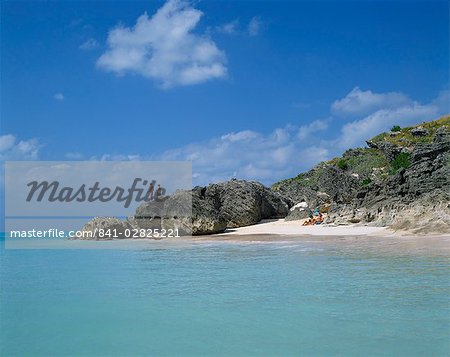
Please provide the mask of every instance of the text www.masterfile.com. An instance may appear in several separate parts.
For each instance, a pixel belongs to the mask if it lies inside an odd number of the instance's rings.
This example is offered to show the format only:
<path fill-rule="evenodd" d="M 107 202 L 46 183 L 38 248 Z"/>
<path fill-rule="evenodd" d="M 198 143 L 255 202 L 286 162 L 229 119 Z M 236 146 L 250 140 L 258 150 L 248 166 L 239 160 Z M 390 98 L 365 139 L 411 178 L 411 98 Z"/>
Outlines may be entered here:
<path fill-rule="evenodd" d="M 95 228 L 92 230 L 71 230 L 67 231 L 54 228 L 43 230 L 32 229 L 30 230 L 12 230 L 8 233 L 10 238 L 73 238 L 77 239 L 90 238 L 108 238 L 112 239 L 117 238 L 167 238 L 180 237 L 178 229 L 145 229 L 133 228 L 121 230 L 108 228 Z"/>

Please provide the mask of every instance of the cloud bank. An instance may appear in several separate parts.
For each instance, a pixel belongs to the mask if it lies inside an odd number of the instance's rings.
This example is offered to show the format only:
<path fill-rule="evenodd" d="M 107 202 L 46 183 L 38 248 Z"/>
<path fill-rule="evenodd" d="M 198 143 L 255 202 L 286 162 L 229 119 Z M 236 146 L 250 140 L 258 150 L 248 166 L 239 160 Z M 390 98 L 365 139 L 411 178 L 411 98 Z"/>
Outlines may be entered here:
<path fill-rule="evenodd" d="M 340 134 L 335 143 L 342 149 L 348 148 L 357 145 L 362 145 L 364 141 L 379 133 L 390 130 L 391 126 L 398 125 L 404 127 L 433 119 L 445 114 L 449 113 L 450 91 L 447 90 L 440 92 L 436 99 L 427 104 L 422 104 L 401 93 L 392 93 L 379 94 L 368 91 L 364 92 L 359 90 L 359 88 L 354 88 L 346 97 L 339 101 L 335 101 L 332 106 L 332 111 L 337 103 L 347 103 L 346 108 L 350 113 L 354 113 L 366 107 L 365 113 L 371 105 L 374 109 L 370 113 L 363 117 L 346 123 L 342 126 Z M 354 105 L 353 109 L 347 100 L 355 95 L 355 90 L 360 93 L 364 93 Z"/>
<path fill-rule="evenodd" d="M 358 87 L 356 87 L 343 98 L 335 101 L 331 106 L 333 114 L 342 115 L 363 115 L 386 107 L 393 108 L 411 104 L 412 101 L 404 94 L 399 92 L 375 93 L 369 90 L 365 91 L 362 90 Z"/>
<path fill-rule="evenodd" d="M 233 177 L 248 179 L 256 179 L 267 182 L 276 177 L 285 177 L 292 173 L 292 167 L 300 168 L 308 166 L 327 157 L 327 149 L 320 149 L 316 150 L 312 147 L 302 147 L 298 134 L 299 127 L 291 126 L 283 128 L 278 128 L 267 134 L 249 130 L 229 133 L 205 142 L 194 143 L 180 148 L 166 151 L 159 158 L 163 160 L 187 160 L 193 162 L 194 172 L 194 181 L 202 184 L 229 179 Z"/>

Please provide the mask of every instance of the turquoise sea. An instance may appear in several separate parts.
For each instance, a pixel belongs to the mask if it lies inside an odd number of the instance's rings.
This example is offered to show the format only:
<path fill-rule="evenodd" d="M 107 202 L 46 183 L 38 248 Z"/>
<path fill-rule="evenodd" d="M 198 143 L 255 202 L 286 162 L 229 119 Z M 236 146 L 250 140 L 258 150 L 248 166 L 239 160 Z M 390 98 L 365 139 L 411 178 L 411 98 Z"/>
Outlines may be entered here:
<path fill-rule="evenodd" d="M 382 251 L 371 244 L 341 244 L 338 239 L 330 243 L 304 239 L 242 242 L 190 241 L 138 243 L 131 249 L 16 250 L 1 248 L 0 356 L 217 356 L 446 356 L 450 354 L 449 265 L 448 255 L 418 250 L 405 252 L 399 247 Z"/>

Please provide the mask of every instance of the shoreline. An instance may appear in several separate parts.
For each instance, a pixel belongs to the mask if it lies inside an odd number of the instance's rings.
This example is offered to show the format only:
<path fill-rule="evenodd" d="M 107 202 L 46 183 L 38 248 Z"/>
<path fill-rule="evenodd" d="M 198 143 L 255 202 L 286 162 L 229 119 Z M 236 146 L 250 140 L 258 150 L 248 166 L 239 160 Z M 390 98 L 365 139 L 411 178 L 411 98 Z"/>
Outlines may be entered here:
<path fill-rule="evenodd" d="M 314 246 L 323 247 L 327 246 L 350 253 L 361 251 L 386 254 L 404 254 L 408 255 L 427 254 L 450 257 L 450 236 L 443 234 L 435 234 L 419 235 L 406 232 L 395 231 L 387 227 L 376 227 L 353 225 L 328 225 L 302 226 L 302 221 L 284 221 L 284 219 L 264 220 L 255 225 L 237 228 L 228 229 L 223 233 L 206 236 L 194 236 L 193 240 L 200 243 L 204 242 L 245 243 L 308 243 Z"/>
<path fill-rule="evenodd" d="M 223 233 L 174 238 L 156 239 L 119 239 L 97 240 L 74 240 L 60 239 L 36 240 L 32 239 L 6 240 L 5 245 L 6 249 L 111 249 L 135 249 L 156 247 L 165 248 L 190 246 L 200 244 L 301 244 L 309 244 L 313 246 L 330 247 L 348 252 L 355 252 L 363 250 L 382 253 L 418 254 L 423 253 L 438 255 L 450 256 L 450 236 L 442 234 L 415 235 L 407 232 L 395 231 L 386 227 L 375 227 L 356 225 L 329 225 L 302 226 L 303 221 L 286 221 L 282 219 L 274 219 L 272 220 L 264 220 L 254 225 L 228 229 Z"/>
<path fill-rule="evenodd" d="M 270 220 L 263 220 L 254 225 L 236 228 L 228 228 L 225 232 L 212 235 L 220 237 L 225 235 L 229 236 L 250 235 L 279 235 L 312 236 L 352 236 L 381 235 L 389 235 L 396 236 L 399 234 L 386 227 L 376 227 L 352 225 L 329 225 L 323 224 L 319 225 L 307 226 L 302 225 L 304 220 L 294 221 L 286 221 L 283 219 L 274 219 Z"/>
<path fill-rule="evenodd" d="M 341 254 L 353 254 L 358 253 L 381 255 L 416 256 L 441 256 L 450 257 L 450 236 L 442 234 L 414 235 L 407 232 L 396 232 L 386 227 L 373 227 L 352 225 L 348 226 L 333 226 L 329 225 L 319 226 L 303 226 L 297 221 L 284 222 L 284 220 L 267 220 L 251 226 L 230 229 L 223 233 L 214 235 L 192 237 L 194 242 L 198 243 L 259 244 L 305 245 L 321 249 L 332 249 Z"/>

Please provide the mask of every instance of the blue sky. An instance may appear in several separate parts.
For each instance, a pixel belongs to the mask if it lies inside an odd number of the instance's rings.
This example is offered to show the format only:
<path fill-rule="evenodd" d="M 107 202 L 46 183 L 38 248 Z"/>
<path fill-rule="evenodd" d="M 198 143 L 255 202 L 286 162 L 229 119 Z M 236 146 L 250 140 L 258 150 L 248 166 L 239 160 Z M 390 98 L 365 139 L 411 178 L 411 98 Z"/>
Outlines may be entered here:
<path fill-rule="evenodd" d="M 421 2 L 398 1 L 394 2 L 212 1 L 169 1 L 39 2 L 3 1 L 1 12 L 1 122 L 0 159 L 65 160 L 188 160 L 193 162 L 194 183 L 203 184 L 235 177 L 259 180 L 267 184 L 294 175 L 311 167 L 319 161 L 331 158 L 396 124 L 404 126 L 435 118 L 449 112 L 449 3 L 433 1 Z"/>

